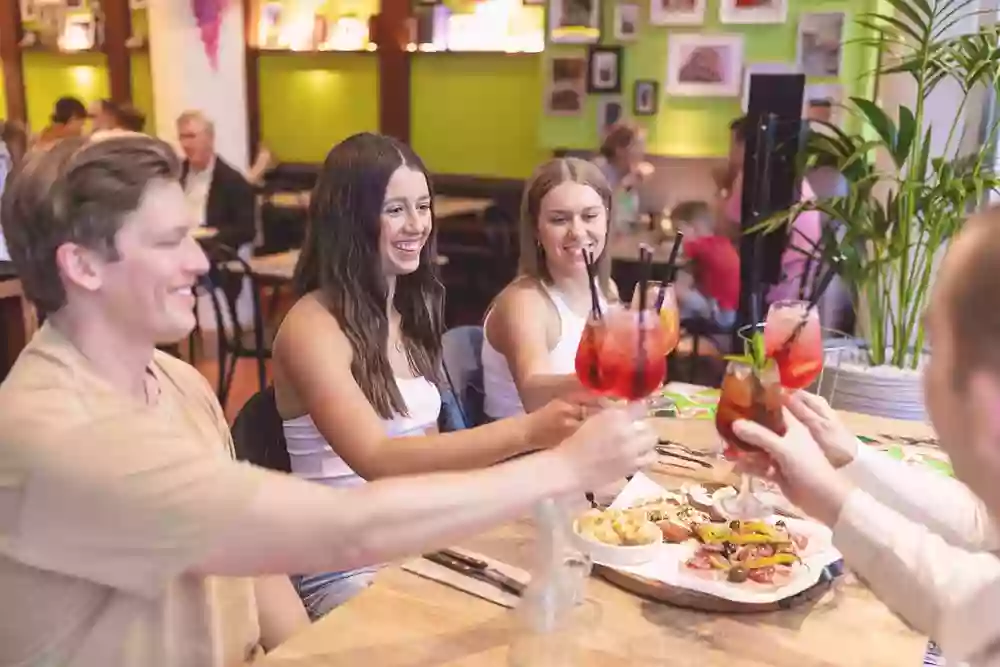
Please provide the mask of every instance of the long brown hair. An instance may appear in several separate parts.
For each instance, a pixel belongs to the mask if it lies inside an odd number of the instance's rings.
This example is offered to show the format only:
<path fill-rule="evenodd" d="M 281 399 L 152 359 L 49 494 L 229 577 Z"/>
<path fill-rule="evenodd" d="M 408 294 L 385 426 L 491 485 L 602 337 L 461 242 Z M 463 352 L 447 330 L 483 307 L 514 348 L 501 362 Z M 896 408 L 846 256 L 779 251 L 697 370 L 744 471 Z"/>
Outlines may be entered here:
<path fill-rule="evenodd" d="M 606 298 L 610 298 L 611 251 L 612 231 L 612 189 L 600 169 L 594 163 L 578 158 L 566 157 L 551 160 L 538 167 L 525 187 L 521 206 L 519 235 L 520 239 L 520 252 L 518 270 L 519 275 L 533 278 L 541 282 L 552 283 L 552 277 L 547 265 L 544 251 L 538 239 L 539 218 L 542 200 L 551 191 L 564 182 L 573 182 L 590 187 L 600 195 L 607 212 L 608 223 L 606 240 L 603 251 L 596 260 L 598 286 Z"/>
<path fill-rule="evenodd" d="M 432 182 L 422 162 L 409 147 L 390 137 L 369 133 L 355 134 L 334 147 L 328 154 L 311 197 L 307 233 L 294 276 L 295 289 L 301 295 L 319 290 L 322 302 L 339 323 L 353 348 L 352 375 L 375 410 L 385 420 L 408 412 L 396 384 L 387 354 L 388 324 L 386 305 L 388 290 L 379 253 L 380 219 L 388 181 L 401 165 L 423 173 L 432 195 Z M 413 374 L 436 381 L 440 365 L 444 291 L 436 269 L 436 225 L 432 208 L 432 230 L 421 252 L 418 270 L 396 278 L 393 305 L 401 315 L 401 335 Z"/>

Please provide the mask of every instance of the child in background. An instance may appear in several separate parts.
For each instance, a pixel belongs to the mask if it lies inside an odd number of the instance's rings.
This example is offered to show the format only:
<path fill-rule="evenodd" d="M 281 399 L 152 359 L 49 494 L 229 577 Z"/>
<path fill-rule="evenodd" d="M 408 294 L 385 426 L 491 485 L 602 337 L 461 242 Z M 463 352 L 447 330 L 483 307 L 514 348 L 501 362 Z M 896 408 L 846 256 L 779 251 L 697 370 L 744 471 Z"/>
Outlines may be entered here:
<path fill-rule="evenodd" d="M 729 328 L 735 325 L 739 301 L 740 283 L 740 261 L 738 252 L 729 238 L 719 233 L 711 207 L 703 201 L 686 201 L 676 206 L 671 213 L 673 226 L 686 234 L 681 249 L 688 263 L 688 269 L 679 274 L 675 286 L 680 312 L 682 319 L 696 317 L 708 320 L 723 328 Z"/>

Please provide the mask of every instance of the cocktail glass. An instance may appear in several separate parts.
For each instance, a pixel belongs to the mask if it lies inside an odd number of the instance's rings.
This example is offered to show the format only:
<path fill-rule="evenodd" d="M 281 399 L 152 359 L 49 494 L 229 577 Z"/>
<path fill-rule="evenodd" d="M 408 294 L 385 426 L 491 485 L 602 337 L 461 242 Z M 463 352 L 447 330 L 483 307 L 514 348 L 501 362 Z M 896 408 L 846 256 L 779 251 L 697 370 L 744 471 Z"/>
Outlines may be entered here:
<path fill-rule="evenodd" d="M 592 313 L 588 318 L 580 339 L 575 360 L 575 372 L 582 385 L 594 392 L 601 395 L 605 394 L 605 387 L 602 381 L 600 370 L 600 354 L 607 328 L 605 318 Z"/>
<path fill-rule="evenodd" d="M 606 396 L 631 402 L 640 401 L 659 389 L 666 376 L 666 340 L 660 320 L 653 309 L 637 310 L 613 308 L 605 316 L 605 330 L 599 353 L 600 384 Z"/>
<path fill-rule="evenodd" d="M 664 336 L 663 343 L 665 351 L 665 356 L 669 356 L 678 346 L 680 339 L 680 315 L 674 286 L 657 281 L 650 281 L 647 286 L 646 306 L 656 310 Z M 661 394 L 650 398 L 648 402 L 648 407 L 651 412 L 671 408 L 675 405 L 673 400 Z M 633 294 L 631 308 L 636 311 L 639 307 L 639 288 Z"/>
<path fill-rule="evenodd" d="M 822 333 L 817 308 L 804 301 L 792 301 L 777 301 L 770 306 L 764 329 L 766 355 L 776 361 L 780 373 L 781 383 L 785 388 L 796 390 L 810 386 L 822 372 L 824 356 Z"/>
<path fill-rule="evenodd" d="M 744 419 L 756 422 L 780 435 L 784 435 L 786 429 L 782 411 L 783 402 L 779 371 L 776 364 L 769 362 L 762 370 L 742 361 L 730 361 L 722 385 L 721 394 L 716 415 L 716 428 L 725 444 L 723 455 L 726 459 L 736 462 L 741 470 L 741 480 L 738 494 L 721 500 L 722 510 L 731 518 L 741 520 L 761 519 L 771 515 L 773 510 L 754 493 L 752 486 L 753 476 L 765 475 L 771 466 L 771 459 L 765 452 L 746 443 L 736 436 L 732 427 L 735 420 Z"/>

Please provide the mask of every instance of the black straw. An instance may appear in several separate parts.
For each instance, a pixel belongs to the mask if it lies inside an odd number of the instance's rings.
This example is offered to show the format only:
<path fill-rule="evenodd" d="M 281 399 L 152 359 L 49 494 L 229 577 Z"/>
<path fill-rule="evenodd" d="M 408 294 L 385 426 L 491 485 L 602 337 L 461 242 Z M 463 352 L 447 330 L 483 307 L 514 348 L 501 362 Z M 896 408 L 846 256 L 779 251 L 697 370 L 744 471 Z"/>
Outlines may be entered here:
<path fill-rule="evenodd" d="M 675 282 L 677 270 L 676 264 L 684 234 L 678 230 L 674 238 L 674 242 L 668 260 L 664 276 L 665 280 L 661 285 L 657 297 L 655 307 L 656 312 L 659 313 L 662 307 L 665 297 L 667 286 Z"/>
<path fill-rule="evenodd" d="M 602 316 L 596 282 L 596 272 L 595 261 L 590 251 L 584 249 L 582 251 L 588 277 L 588 282 L 592 303 L 592 315 L 596 320 L 600 320 Z"/>
<path fill-rule="evenodd" d="M 638 305 L 638 334 L 637 338 L 638 344 L 635 378 L 635 386 L 637 395 L 644 384 L 646 365 L 644 340 L 645 336 L 645 312 L 648 301 L 647 297 L 648 285 L 652 269 L 652 251 L 647 244 L 640 244 L 640 262 L 641 266 L 640 279 L 638 287 L 640 291 Z"/>
<path fill-rule="evenodd" d="M 840 262 L 835 259 L 833 265 L 819 281 L 812 292 L 805 311 L 801 319 L 783 344 L 780 351 L 782 353 L 786 352 L 791 345 L 808 323 L 809 313 L 818 306 L 818 302 L 829 286 L 836 274 L 836 265 Z"/>

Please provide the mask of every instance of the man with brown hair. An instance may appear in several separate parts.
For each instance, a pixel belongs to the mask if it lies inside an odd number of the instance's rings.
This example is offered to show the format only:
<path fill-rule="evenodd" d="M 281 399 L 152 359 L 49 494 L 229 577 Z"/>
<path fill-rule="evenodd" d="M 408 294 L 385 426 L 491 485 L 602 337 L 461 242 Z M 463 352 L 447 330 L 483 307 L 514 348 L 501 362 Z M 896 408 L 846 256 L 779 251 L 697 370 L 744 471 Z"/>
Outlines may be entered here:
<path fill-rule="evenodd" d="M 788 434 L 782 438 L 753 423 L 739 421 L 734 428 L 743 439 L 773 454 L 776 478 L 792 501 L 834 529 L 834 542 L 849 564 L 896 613 L 942 646 L 946 659 L 979 667 L 1000 665 L 1000 625 L 995 616 L 1000 607 L 1000 532 L 996 519 L 1000 514 L 1000 313 L 995 268 L 1000 262 L 1000 210 L 994 209 L 972 219 L 954 241 L 942 265 L 927 316 L 927 329 L 935 345 L 924 375 L 925 402 L 943 448 L 951 457 L 957 480 L 918 467 L 905 465 L 862 445 L 822 399 L 804 393 L 792 397 L 786 415 Z"/>
<path fill-rule="evenodd" d="M 258 607 L 267 603 L 259 575 L 344 570 L 420 552 L 520 515 L 544 497 L 580 493 L 635 470 L 651 459 L 655 436 L 621 411 L 603 411 L 554 448 L 480 471 L 380 480 L 355 489 L 335 489 L 233 462 L 230 435 L 220 407 L 204 379 L 191 367 L 154 349 L 185 336 L 194 325 L 192 288 L 207 269 L 206 259 L 193 238 L 174 151 L 161 140 L 135 134 L 109 133 L 90 139 L 69 139 L 29 158 L 3 195 L 2 222 L 26 294 L 50 315 L 0 388 L 0 598 L 6 611 L 0 615 L 0 664 L 205 667 L 227 667 L 252 661 L 262 644 L 274 644 L 298 625 L 269 630 L 258 619 Z"/>

